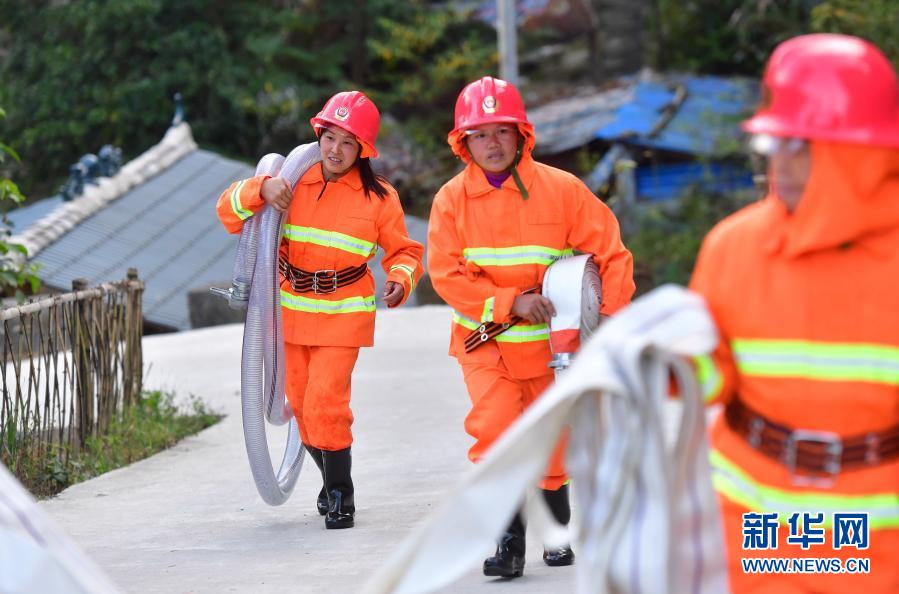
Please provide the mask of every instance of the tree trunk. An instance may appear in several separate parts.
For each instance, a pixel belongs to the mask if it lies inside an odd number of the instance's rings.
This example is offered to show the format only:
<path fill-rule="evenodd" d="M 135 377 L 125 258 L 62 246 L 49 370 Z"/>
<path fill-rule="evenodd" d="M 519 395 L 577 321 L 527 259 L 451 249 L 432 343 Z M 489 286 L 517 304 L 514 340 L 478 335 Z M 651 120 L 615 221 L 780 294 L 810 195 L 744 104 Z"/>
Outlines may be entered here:
<path fill-rule="evenodd" d="M 646 63 L 646 28 L 648 24 L 648 17 L 652 4 L 652 0 L 591 0 L 589 4 L 594 17 L 595 28 L 590 38 L 589 48 L 591 53 L 591 78 L 599 84 L 614 77 L 634 72 L 642 68 Z"/>
<path fill-rule="evenodd" d="M 364 85 L 366 74 L 366 63 L 367 53 L 366 48 L 367 26 L 367 16 L 365 4 L 365 0 L 354 0 L 354 8 L 351 20 L 351 33 L 354 39 L 352 55 L 351 72 L 351 77 L 354 83 L 359 86 Z"/>

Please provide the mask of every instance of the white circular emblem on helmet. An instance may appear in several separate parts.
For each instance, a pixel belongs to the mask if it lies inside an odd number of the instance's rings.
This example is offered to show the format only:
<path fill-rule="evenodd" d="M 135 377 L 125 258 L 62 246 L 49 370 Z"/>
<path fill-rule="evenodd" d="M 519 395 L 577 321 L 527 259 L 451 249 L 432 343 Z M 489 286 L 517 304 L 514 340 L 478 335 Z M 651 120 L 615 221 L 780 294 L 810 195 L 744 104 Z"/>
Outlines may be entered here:
<path fill-rule="evenodd" d="M 495 113 L 498 107 L 498 102 L 494 96 L 488 96 L 483 99 L 482 104 L 482 110 L 487 114 L 491 114 Z"/>
<path fill-rule="evenodd" d="M 336 118 L 341 121 L 346 121 L 349 115 L 349 111 L 347 107 L 341 106 L 336 110 L 335 115 Z"/>

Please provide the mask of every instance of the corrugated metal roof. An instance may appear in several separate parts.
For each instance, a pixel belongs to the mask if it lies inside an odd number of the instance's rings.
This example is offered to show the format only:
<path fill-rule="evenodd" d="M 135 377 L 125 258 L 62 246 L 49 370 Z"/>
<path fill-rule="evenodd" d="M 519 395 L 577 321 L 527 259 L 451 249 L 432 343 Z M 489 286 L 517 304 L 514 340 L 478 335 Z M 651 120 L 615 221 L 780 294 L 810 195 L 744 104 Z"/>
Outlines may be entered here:
<path fill-rule="evenodd" d="M 12 224 L 12 232 L 15 233 L 22 229 L 26 228 L 39 219 L 47 215 L 63 203 L 62 197 L 57 195 L 52 197 L 43 199 L 33 203 L 18 208 L 7 213 L 7 217 Z"/>
<path fill-rule="evenodd" d="M 638 81 L 634 88 L 633 99 L 619 107 L 612 115 L 612 120 L 596 129 L 595 138 L 608 141 L 620 140 L 628 144 L 703 156 L 719 156 L 732 153 L 740 149 L 740 137 L 739 122 L 757 101 L 757 82 L 750 79 L 682 76 L 667 76 L 662 79 Z M 646 136 L 660 118 L 663 110 L 673 100 L 677 84 L 685 85 L 687 92 L 686 98 L 666 127 L 654 139 Z"/>
<path fill-rule="evenodd" d="M 554 154 L 583 146 L 596 139 L 702 156 L 718 156 L 739 151 L 741 134 L 739 124 L 741 117 L 750 111 L 757 101 L 757 82 L 750 79 L 648 74 L 619 78 L 616 89 L 578 89 L 571 96 L 552 101 L 528 111 L 529 119 L 534 123 L 537 136 L 536 153 L 541 154 Z M 675 87 L 680 84 L 685 86 L 688 95 L 665 128 L 654 138 L 647 137 L 675 96 Z"/>
<path fill-rule="evenodd" d="M 91 285 L 126 277 L 128 267 L 136 267 L 146 284 L 144 299 L 144 316 L 148 321 L 180 329 L 189 329 L 187 293 L 193 289 L 230 279 L 237 238 L 224 232 L 214 213 L 215 202 L 220 192 L 234 180 L 251 176 L 254 170 L 247 165 L 201 149 L 188 154 L 160 173 L 137 186 L 86 219 L 37 254 L 33 261 L 42 265 L 40 276 L 47 285 L 68 290 L 74 278 L 87 278 Z"/>
<path fill-rule="evenodd" d="M 633 90 L 629 84 L 609 90 L 583 89 L 575 91 L 574 96 L 556 100 L 528 111 L 528 118 L 534 125 L 537 138 L 535 154 L 555 154 L 583 146 L 596 138 L 596 131 L 615 121 L 615 111 L 633 100 Z"/>

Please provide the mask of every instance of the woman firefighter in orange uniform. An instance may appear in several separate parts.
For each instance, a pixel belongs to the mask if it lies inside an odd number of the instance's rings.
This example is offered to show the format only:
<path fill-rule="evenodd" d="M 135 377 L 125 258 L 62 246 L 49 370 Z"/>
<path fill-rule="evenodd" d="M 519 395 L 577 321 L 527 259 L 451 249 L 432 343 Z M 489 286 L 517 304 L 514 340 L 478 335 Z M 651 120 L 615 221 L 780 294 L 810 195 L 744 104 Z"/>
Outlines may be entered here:
<path fill-rule="evenodd" d="M 382 298 L 389 308 L 405 302 L 422 273 L 423 246 L 408 237 L 401 205 L 395 189 L 371 170 L 370 159 L 377 156 L 375 145 L 380 119 L 376 106 L 361 92 L 351 91 L 335 94 L 311 122 L 320 145 L 322 162 L 305 172 L 293 191 L 282 177 L 259 176 L 234 183 L 219 198 L 216 211 L 229 233 L 239 233 L 246 218 L 266 205 L 287 213 L 281 248 L 281 299 L 285 353 L 287 397 L 295 413 L 302 441 L 322 473 L 324 485 L 316 503 L 327 528 L 346 528 L 354 526 L 354 491 L 350 473 L 353 415 L 350 408 L 351 375 L 361 346 L 372 346 L 375 320 L 375 284 L 367 264 L 379 246 L 384 250 L 383 266 L 388 275 Z"/>
<path fill-rule="evenodd" d="M 704 240 L 690 286 L 704 296 L 722 334 L 720 348 L 698 366 L 708 400 L 725 405 L 712 430 L 713 481 L 723 507 L 731 584 L 734 593 L 899 593 L 899 85 L 891 64 L 874 45 L 850 36 L 822 34 L 796 37 L 781 44 L 772 54 L 764 76 L 765 94 L 761 109 L 743 125 L 753 136 L 753 146 L 768 156 L 769 196 L 722 221 Z M 833 559 L 828 573 L 762 573 L 745 562 L 756 558 Z"/>
<path fill-rule="evenodd" d="M 603 300 L 601 312 L 609 315 L 628 303 L 633 293 L 632 258 L 620 240 L 618 223 L 611 211 L 574 176 L 532 160 L 535 136 L 518 91 L 506 81 L 485 77 L 466 86 L 456 100 L 454 129 L 447 138 L 453 152 L 467 164 L 464 170 L 442 187 L 433 201 L 429 225 L 429 271 L 435 290 L 454 310 L 450 353 L 459 360 L 472 404 L 464 428 L 475 440 L 468 457 L 476 462 L 508 426 L 553 382 L 547 322 L 554 312 L 552 303 L 537 291 L 548 265 L 576 249 L 594 255 L 602 276 Z M 515 577 L 523 574 L 526 525 L 519 512 L 501 539 L 495 555 L 484 561 L 485 575 Z M 559 444 L 541 486 L 548 505 L 559 522 L 566 525 L 570 517 L 567 480 L 562 464 L 564 443 Z M 508 323 L 516 315 L 524 320 L 468 353 L 464 339 L 482 322 Z M 543 551 L 548 565 L 570 565 L 574 559 L 570 547 Z"/>

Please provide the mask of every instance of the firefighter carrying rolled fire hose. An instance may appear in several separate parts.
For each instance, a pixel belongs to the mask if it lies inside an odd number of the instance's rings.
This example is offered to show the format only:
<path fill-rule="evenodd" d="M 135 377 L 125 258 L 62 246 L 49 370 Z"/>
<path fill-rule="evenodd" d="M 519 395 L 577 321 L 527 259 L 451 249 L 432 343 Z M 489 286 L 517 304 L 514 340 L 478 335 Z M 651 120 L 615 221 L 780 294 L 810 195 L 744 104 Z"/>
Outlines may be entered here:
<path fill-rule="evenodd" d="M 555 312 L 551 301 L 538 292 L 547 266 L 576 250 L 592 255 L 603 282 L 602 314 L 610 315 L 628 303 L 634 291 L 631 254 L 621 242 L 618 223 L 611 211 L 575 176 L 534 161 L 535 134 L 518 91 L 511 83 L 487 76 L 466 86 L 457 98 L 454 128 L 447 138 L 453 152 L 467 164 L 464 170 L 441 187 L 433 202 L 429 224 L 428 270 L 437 293 L 454 309 L 450 353 L 459 361 L 472 404 L 464 428 L 476 441 L 467 454 L 476 463 L 500 435 L 553 381 L 548 322 Z M 523 571 L 525 547 L 525 519 L 519 512 L 500 539 L 495 555 L 484 561 L 485 576 L 519 577 Z M 567 524 L 570 517 L 567 476 L 562 465 L 565 439 L 560 441 L 541 485 L 545 498 L 558 523 Z M 575 557 L 570 546 L 543 551 L 548 565 L 570 565 Z M 489 332 L 477 331 L 487 323 Z"/>

